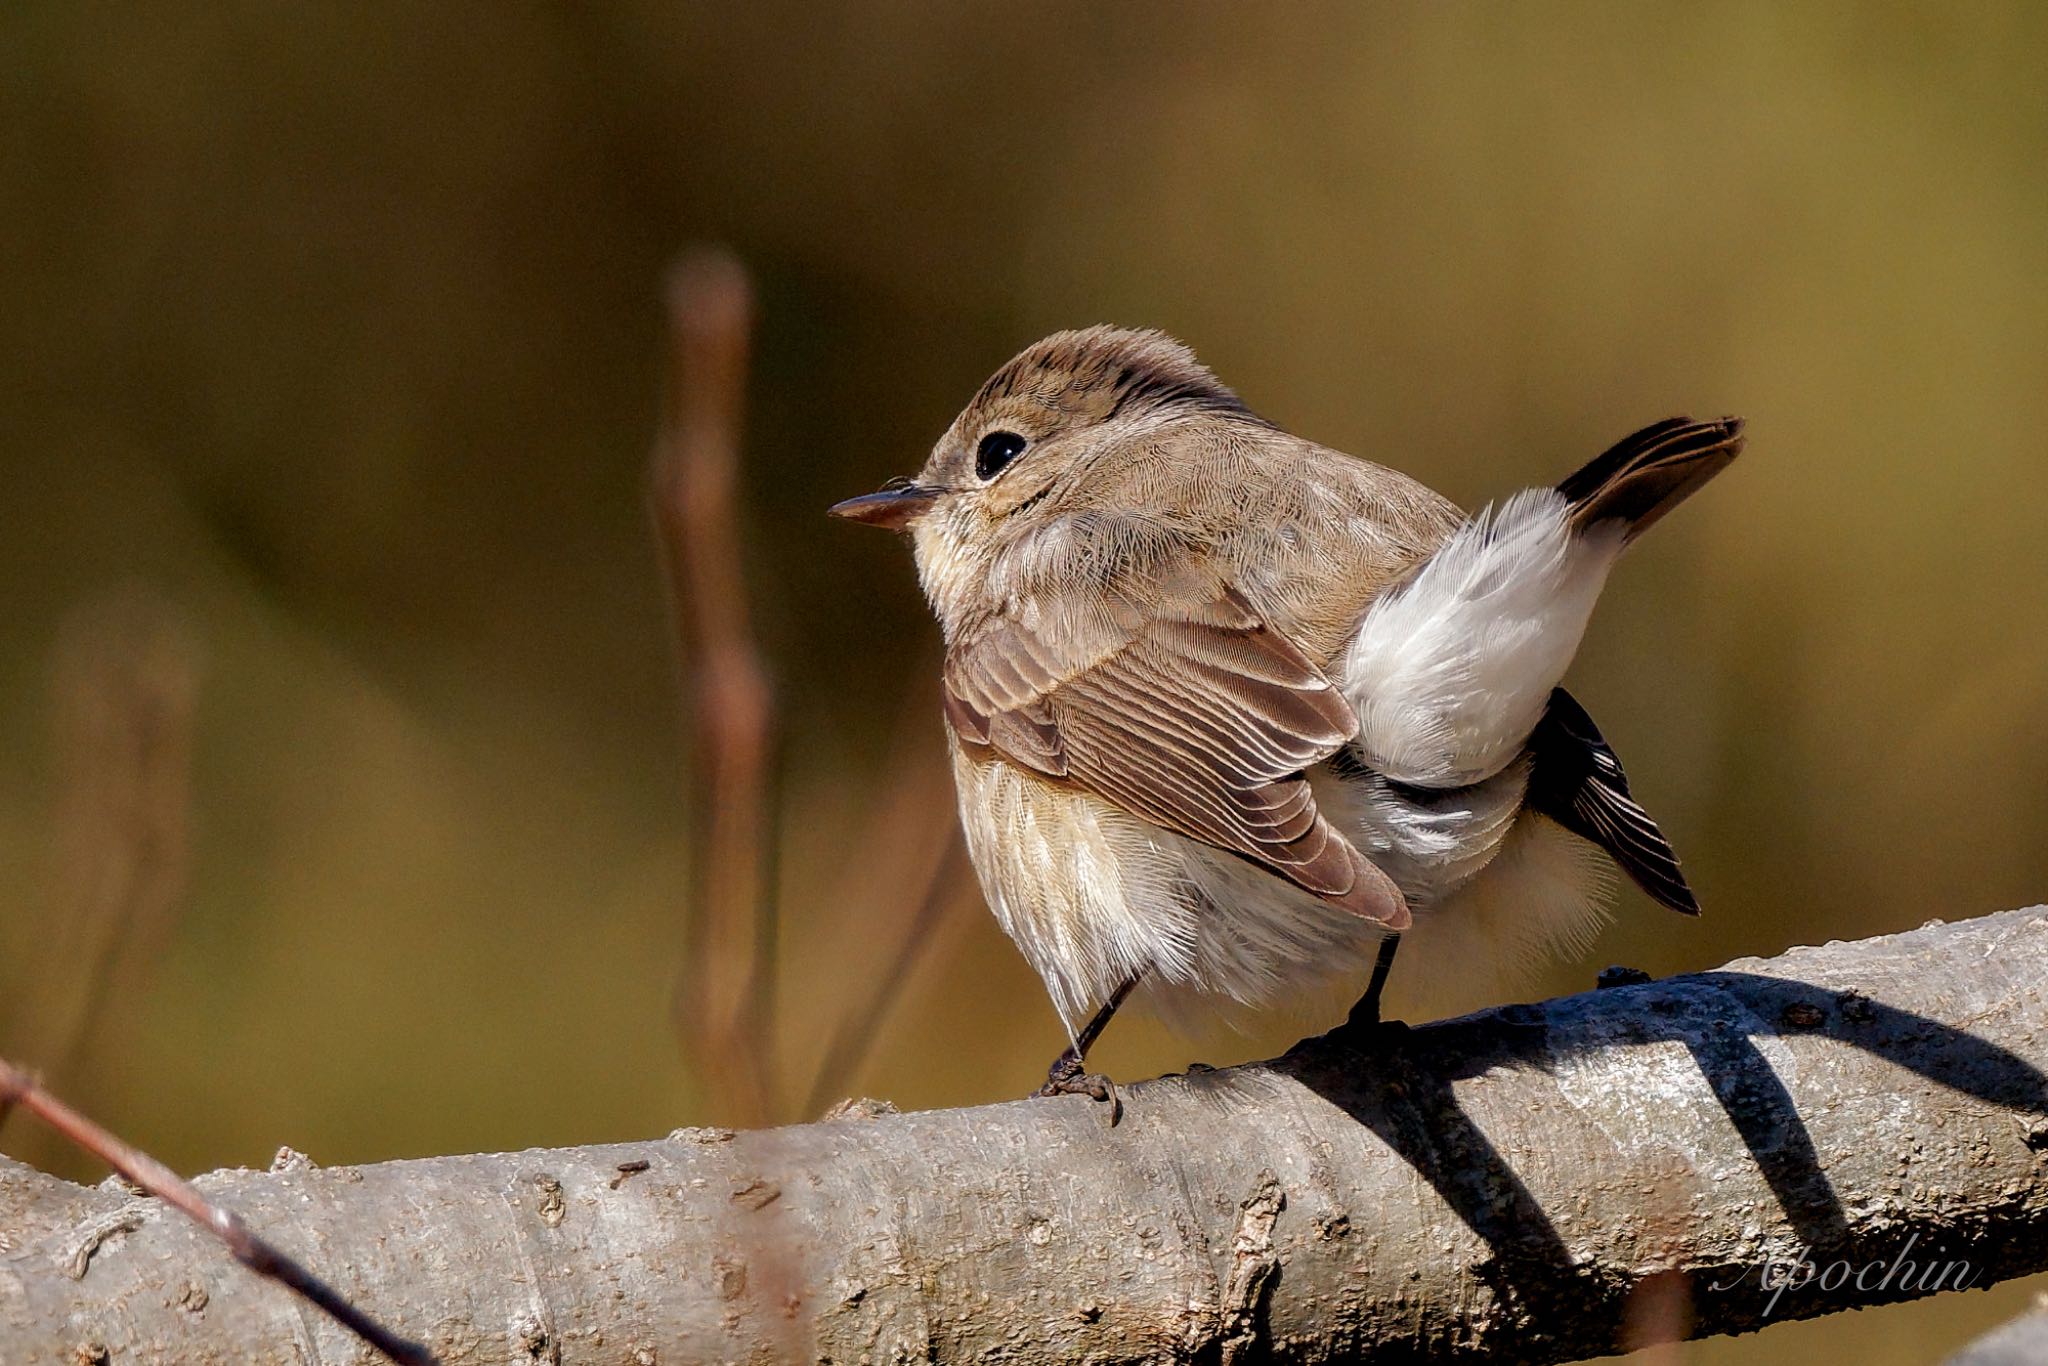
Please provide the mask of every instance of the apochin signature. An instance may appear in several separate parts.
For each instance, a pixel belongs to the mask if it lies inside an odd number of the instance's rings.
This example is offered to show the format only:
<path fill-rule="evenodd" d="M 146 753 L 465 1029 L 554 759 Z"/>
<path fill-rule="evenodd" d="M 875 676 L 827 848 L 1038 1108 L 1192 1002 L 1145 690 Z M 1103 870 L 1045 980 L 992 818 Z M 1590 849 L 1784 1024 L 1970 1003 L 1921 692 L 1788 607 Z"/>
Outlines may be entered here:
<path fill-rule="evenodd" d="M 1920 1262 L 1907 1260 L 1920 1236 L 1915 1231 L 1888 1265 L 1882 1259 L 1860 1264 L 1842 1258 L 1817 1265 L 1806 1251 L 1790 1262 L 1767 1262 L 1740 1272 L 1730 1281 L 1713 1283 L 1711 1290 L 1719 1292 L 1733 1289 L 1755 1272 L 1760 1287 L 1772 1292 L 1763 1312 L 1766 1319 L 1774 1312 L 1785 1290 L 1799 1290 L 1816 1283 L 1822 1291 L 1836 1291 L 1852 1286 L 1859 1292 L 1869 1294 L 1896 1288 L 1922 1294 L 1971 1288 L 1979 1281 L 1979 1271 L 1963 1259 Z"/>

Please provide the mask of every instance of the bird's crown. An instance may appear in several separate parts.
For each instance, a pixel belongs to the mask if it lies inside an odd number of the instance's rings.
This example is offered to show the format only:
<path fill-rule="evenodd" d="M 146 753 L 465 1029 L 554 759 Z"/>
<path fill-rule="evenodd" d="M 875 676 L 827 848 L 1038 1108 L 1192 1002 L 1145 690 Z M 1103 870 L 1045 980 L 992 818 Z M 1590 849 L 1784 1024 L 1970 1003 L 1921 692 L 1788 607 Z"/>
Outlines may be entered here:
<path fill-rule="evenodd" d="M 1243 413 L 1245 404 L 1180 342 L 1158 330 L 1099 326 L 1055 333 L 1026 348 L 991 375 L 969 405 L 968 413 L 1020 402 L 1099 421 L 1142 410 L 1173 409 Z"/>

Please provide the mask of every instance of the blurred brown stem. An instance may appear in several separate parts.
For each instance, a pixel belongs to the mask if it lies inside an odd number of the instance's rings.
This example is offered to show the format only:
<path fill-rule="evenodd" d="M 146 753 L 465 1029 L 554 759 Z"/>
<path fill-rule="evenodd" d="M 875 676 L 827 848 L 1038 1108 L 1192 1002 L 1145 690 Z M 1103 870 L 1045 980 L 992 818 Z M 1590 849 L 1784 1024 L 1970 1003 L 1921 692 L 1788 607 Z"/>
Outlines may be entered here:
<path fill-rule="evenodd" d="M 879 1034 L 881 1022 L 900 995 L 910 973 L 933 940 L 948 908 L 958 899 L 969 868 L 963 837 L 954 829 L 897 941 L 896 951 L 888 964 L 871 980 L 865 1000 L 842 1019 L 820 1063 L 802 1113 L 814 1117 L 851 1085 Z"/>
<path fill-rule="evenodd" d="M 847 908 L 843 920 L 857 938 L 848 961 L 875 960 L 875 949 L 893 945 L 893 951 L 863 978 L 866 994 L 843 1015 L 822 1055 L 800 1115 L 814 1116 L 833 1100 L 846 1096 L 877 1039 L 884 1018 L 904 992 L 915 966 L 936 938 L 948 911 L 959 901 L 969 871 L 954 810 L 954 787 L 946 753 L 938 741 L 937 658 L 926 658 L 911 672 L 921 683 L 906 690 L 886 747 L 887 775 L 872 785 L 877 794 L 852 850 L 839 863 L 845 874 L 833 892 L 832 904 Z"/>
<path fill-rule="evenodd" d="M 51 753 L 55 777 L 52 874 L 36 946 L 39 961 L 8 1030 L 12 1048 L 68 1087 L 82 1084 L 95 1044 L 123 1003 L 134 999 L 169 938 L 189 885 L 191 776 L 198 651 L 177 610 L 144 591 L 126 589 L 87 601 L 69 612 L 58 631 L 51 672 Z"/>
<path fill-rule="evenodd" d="M 688 708 L 684 723 L 694 748 L 694 892 L 686 914 L 684 958 L 676 998 L 678 1025 L 722 1113 L 741 1122 L 759 1123 L 773 1115 L 776 1093 L 773 1023 L 777 936 L 773 859 L 776 849 L 774 776 L 775 718 L 773 690 L 749 624 L 738 529 L 738 455 L 751 319 L 751 295 L 742 267 L 725 252 L 699 251 L 686 255 L 672 271 L 666 295 L 670 336 L 667 400 L 652 461 L 651 493 Z"/>

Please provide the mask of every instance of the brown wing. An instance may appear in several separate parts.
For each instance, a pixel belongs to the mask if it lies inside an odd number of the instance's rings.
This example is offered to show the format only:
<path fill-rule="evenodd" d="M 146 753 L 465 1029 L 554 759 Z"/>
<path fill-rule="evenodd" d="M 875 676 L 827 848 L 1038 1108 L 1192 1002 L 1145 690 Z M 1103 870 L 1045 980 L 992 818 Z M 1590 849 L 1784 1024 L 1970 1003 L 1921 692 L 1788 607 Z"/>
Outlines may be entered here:
<path fill-rule="evenodd" d="M 1132 626 L 1123 644 L 1083 651 L 1048 640 L 1013 618 L 998 621 L 951 651 L 946 668 L 946 712 L 964 743 L 1099 795 L 1153 823 L 1251 860 L 1324 899 L 1398 930 L 1409 925 L 1409 913 L 1395 884 L 1322 819 L 1303 770 L 1334 752 L 1356 731 L 1356 717 L 1314 663 L 1280 635 L 1268 629 L 1236 594 L 1227 589 L 1205 601 L 1175 604 Z"/>

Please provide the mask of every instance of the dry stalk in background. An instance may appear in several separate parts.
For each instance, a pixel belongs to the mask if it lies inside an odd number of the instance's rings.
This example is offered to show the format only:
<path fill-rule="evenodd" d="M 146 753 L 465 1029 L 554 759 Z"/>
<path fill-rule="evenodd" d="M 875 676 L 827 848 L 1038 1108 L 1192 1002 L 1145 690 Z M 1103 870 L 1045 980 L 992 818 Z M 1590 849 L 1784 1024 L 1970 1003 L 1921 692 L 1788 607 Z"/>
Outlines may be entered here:
<path fill-rule="evenodd" d="M 934 939 L 947 914 L 961 898 L 971 872 L 963 840 L 956 833 L 945 844 L 940 858 L 930 869 L 921 894 L 902 903 L 912 908 L 909 915 L 896 917 L 901 923 L 895 953 L 871 982 L 864 1000 L 843 1018 L 823 1056 L 803 1112 L 814 1117 L 823 1114 L 836 1098 L 847 1096 L 879 1034 L 883 1018 L 899 998 L 912 970 Z"/>
<path fill-rule="evenodd" d="M 95 1044 L 122 1002 L 136 997 L 170 937 L 189 888 L 191 778 L 198 649 L 175 607 L 132 588 L 86 603 L 70 611 L 58 631 L 51 676 L 53 765 L 56 777 L 53 875 L 39 946 L 43 960 L 12 1031 L 19 1047 L 57 1078 L 89 1077 Z M 152 1157 L 129 1145 L 57 1098 L 26 1070 L 0 1058 L 0 1125 L 17 1106 L 43 1119 L 49 1131 L 213 1232 L 244 1266 L 291 1289 L 392 1359 L 410 1365 L 435 1361 L 425 1349 L 396 1336 Z M 132 1215 L 88 1229 L 77 1256 L 80 1272 L 104 1240 L 131 1227 Z M 23 1154 L 48 1158 L 31 1139 Z"/>
<path fill-rule="evenodd" d="M 936 940 L 947 915 L 967 897 L 973 878 L 956 817 L 952 774 L 944 748 L 932 742 L 938 730 L 937 661 L 928 659 L 912 673 L 924 683 L 908 689 L 887 746 L 888 771 L 878 784 L 875 804 L 856 845 L 840 863 L 847 873 L 828 903 L 845 909 L 840 921 L 859 928 L 863 942 L 895 945 L 887 960 L 862 977 L 864 995 L 841 1019 L 822 1054 L 799 1116 L 816 1117 L 836 1100 L 850 1095 L 889 1011 L 900 998 L 915 967 Z"/>
<path fill-rule="evenodd" d="M 37 942 L 38 963 L 8 1024 L 10 1046 L 62 1086 L 78 1086 L 91 1076 L 95 1046 L 126 1003 L 137 998 L 170 938 L 189 889 L 191 777 L 198 649 L 177 609 L 139 590 L 127 589 L 86 602 L 70 611 L 59 628 L 51 668 L 51 760 L 55 778 L 52 866 Z M 23 1155 L 43 1157 L 55 1152 L 31 1146 Z"/>
<path fill-rule="evenodd" d="M 780 838 L 775 694 L 749 621 L 740 534 L 740 445 L 752 311 L 750 288 L 739 262 L 720 250 L 685 254 L 671 273 L 667 295 L 670 342 L 666 405 L 652 460 L 650 484 L 693 753 L 693 880 L 676 1001 L 677 1025 L 720 1117 L 755 1125 L 783 1116 L 775 1035 L 778 928 L 776 869 Z M 863 943 L 894 944 L 834 1033 L 808 1091 L 804 1113 L 813 1114 L 851 1084 L 911 971 L 970 880 L 952 809 L 951 778 L 941 751 L 922 737 L 934 733 L 935 698 L 920 690 L 910 696 L 890 747 L 892 765 L 857 848 L 843 862 L 852 874 L 837 903 Z"/>
<path fill-rule="evenodd" d="M 752 311 L 751 293 L 743 269 L 729 254 L 709 250 L 687 254 L 671 272 L 666 296 L 670 341 L 666 402 L 651 465 L 651 494 L 687 703 L 685 726 L 694 743 L 693 891 L 686 914 L 684 959 L 675 1000 L 679 1029 L 719 1110 L 742 1122 L 760 1123 L 773 1116 L 777 1091 L 773 1028 L 777 927 L 773 861 L 778 846 L 775 792 L 775 720 L 773 688 L 749 624 L 738 524 L 738 457 Z"/>

